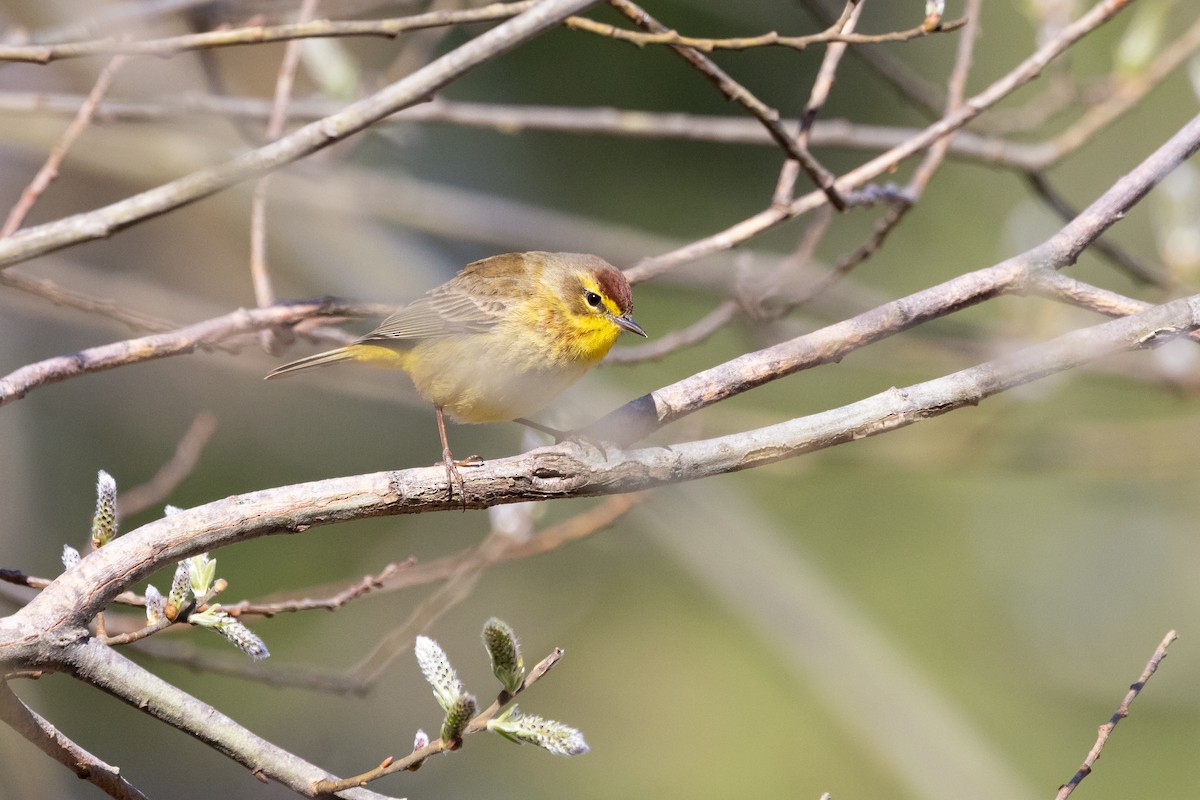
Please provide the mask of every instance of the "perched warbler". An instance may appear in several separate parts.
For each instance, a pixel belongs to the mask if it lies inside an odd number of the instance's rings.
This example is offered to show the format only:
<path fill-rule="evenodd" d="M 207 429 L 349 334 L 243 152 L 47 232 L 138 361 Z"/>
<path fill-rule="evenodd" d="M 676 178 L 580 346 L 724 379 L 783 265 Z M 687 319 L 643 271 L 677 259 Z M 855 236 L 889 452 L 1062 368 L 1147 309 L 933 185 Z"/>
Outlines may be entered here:
<path fill-rule="evenodd" d="M 466 424 L 515 420 L 542 430 L 550 430 L 524 418 L 539 411 L 605 357 L 622 330 L 643 336 L 647 335 L 632 318 L 632 291 L 622 272 L 597 256 L 571 253 L 527 252 L 498 255 L 471 263 L 449 281 L 390 315 L 374 330 L 346 346 L 300 359 L 272 370 L 267 380 L 300 370 L 345 361 L 356 361 L 371 366 L 402 370 L 410 376 L 419 395 L 434 404 L 450 491 L 455 480 L 463 486 L 456 466 L 467 463 L 454 461 L 445 434 L 444 413 Z"/>

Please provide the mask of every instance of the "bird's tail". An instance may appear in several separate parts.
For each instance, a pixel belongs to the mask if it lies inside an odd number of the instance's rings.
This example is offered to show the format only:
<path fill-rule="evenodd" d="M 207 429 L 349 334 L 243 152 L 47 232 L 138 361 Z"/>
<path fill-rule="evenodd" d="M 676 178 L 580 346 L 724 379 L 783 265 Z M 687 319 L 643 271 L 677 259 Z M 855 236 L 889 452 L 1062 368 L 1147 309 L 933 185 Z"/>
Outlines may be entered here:
<path fill-rule="evenodd" d="M 276 368 L 266 375 L 265 379 L 273 379 L 300 370 L 355 359 L 350 347 L 343 347 L 312 355 L 289 363 Z"/>

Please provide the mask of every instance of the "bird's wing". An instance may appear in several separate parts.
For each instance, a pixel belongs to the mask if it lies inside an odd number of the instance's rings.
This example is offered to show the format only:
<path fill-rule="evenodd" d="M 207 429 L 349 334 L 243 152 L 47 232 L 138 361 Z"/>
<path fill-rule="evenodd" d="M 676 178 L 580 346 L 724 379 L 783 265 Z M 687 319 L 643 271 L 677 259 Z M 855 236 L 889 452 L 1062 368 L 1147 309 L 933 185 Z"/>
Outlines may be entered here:
<path fill-rule="evenodd" d="M 495 296 L 475 297 L 455 286 L 453 281 L 433 290 L 427 295 L 400 309 L 387 318 L 373 331 L 359 341 L 435 338 L 450 335 L 485 332 L 495 326 L 502 317 L 506 304 Z"/>

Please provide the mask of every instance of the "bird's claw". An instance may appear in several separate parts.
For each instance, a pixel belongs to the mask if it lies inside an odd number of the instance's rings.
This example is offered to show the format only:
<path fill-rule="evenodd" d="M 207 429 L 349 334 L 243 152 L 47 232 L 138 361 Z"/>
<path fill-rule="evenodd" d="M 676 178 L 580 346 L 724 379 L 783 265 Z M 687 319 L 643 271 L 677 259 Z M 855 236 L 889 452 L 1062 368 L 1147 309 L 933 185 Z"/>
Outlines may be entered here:
<path fill-rule="evenodd" d="M 459 468 L 467 466 L 482 466 L 485 461 L 478 455 L 472 455 L 464 459 L 456 460 L 448 448 L 443 450 L 443 465 L 445 469 L 447 478 L 448 499 L 453 499 L 454 489 L 456 483 L 462 500 L 464 512 L 467 506 L 467 498 L 465 490 L 465 483 Z"/>

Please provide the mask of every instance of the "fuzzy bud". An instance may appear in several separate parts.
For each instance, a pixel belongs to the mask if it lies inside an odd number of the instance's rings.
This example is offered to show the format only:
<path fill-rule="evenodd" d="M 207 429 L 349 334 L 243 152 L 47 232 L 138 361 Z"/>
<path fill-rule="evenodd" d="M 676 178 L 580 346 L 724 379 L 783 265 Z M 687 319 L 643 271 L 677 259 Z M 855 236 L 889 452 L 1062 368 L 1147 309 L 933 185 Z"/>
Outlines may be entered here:
<path fill-rule="evenodd" d="M 488 721 L 487 726 L 489 730 L 497 733 L 509 740 L 519 744 L 528 743 L 533 744 L 553 754 L 565 756 L 574 756 L 586 753 L 589 749 L 580 731 L 557 721 L 544 719 L 535 715 L 520 715 L 515 706 L 504 714 Z"/>
<path fill-rule="evenodd" d="M 201 612 L 192 614 L 188 618 L 189 623 L 214 630 L 256 662 L 269 657 L 269 652 L 263 640 L 242 623 L 221 609 L 219 605 L 215 604 Z"/>
<path fill-rule="evenodd" d="M 165 614 L 171 621 L 175 621 L 189 604 L 192 598 L 189 560 L 178 561 L 166 603 Z"/>
<path fill-rule="evenodd" d="M 441 734 L 442 741 L 449 745 L 452 749 L 456 749 L 469 723 L 476 713 L 477 707 L 476 699 L 470 695 L 462 695 L 447 711 L 442 727 Z"/>
<path fill-rule="evenodd" d="M 441 707 L 449 714 L 465 693 L 465 688 L 458 678 L 446 655 L 440 646 L 429 637 L 417 636 L 414 648 L 418 662 L 423 674 L 432 687 L 434 695 Z"/>
<path fill-rule="evenodd" d="M 485 624 L 482 634 L 485 647 L 490 657 L 493 673 L 508 693 L 515 693 L 523 683 L 525 673 L 519 643 L 511 626 L 496 617 L 492 617 Z"/>
<path fill-rule="evenodd" d="M 117 515 L 116 510 L 117 490 L 115 480 L 105 470 L 100 470 L 98 474 L 96 511 L 92 522 L 91 543 L 93 548 L 98 548 L 106 544 L 114 538 L 117 532 Z"/>
<path fill-rule="evenodd" d="M 429 745 L 430 741 L 428 736 L 423 729 L 418 729 L 415 735 L 413 745 L 413 753 L 417 752 L 423 749 Z M 415 772 L 423 765 L 424 759 L 414 762 L 406 768 L 408 771 Z"/>
<path fill-rule="evenodd" d="M 80 553 L 74 548 L 69 545 L 64 545 L 62 555 L 62 562 L 65 570 L 69 570 L 80 562 L 81 558 Z"/>
<path fill-rule="evenodd" d="M 154 624 L 166 616 L 166 600 L 156 587 L 152 585 L 148 585 L 145 592 L 145 606 L 147 621 L 148 624 Z"/>

